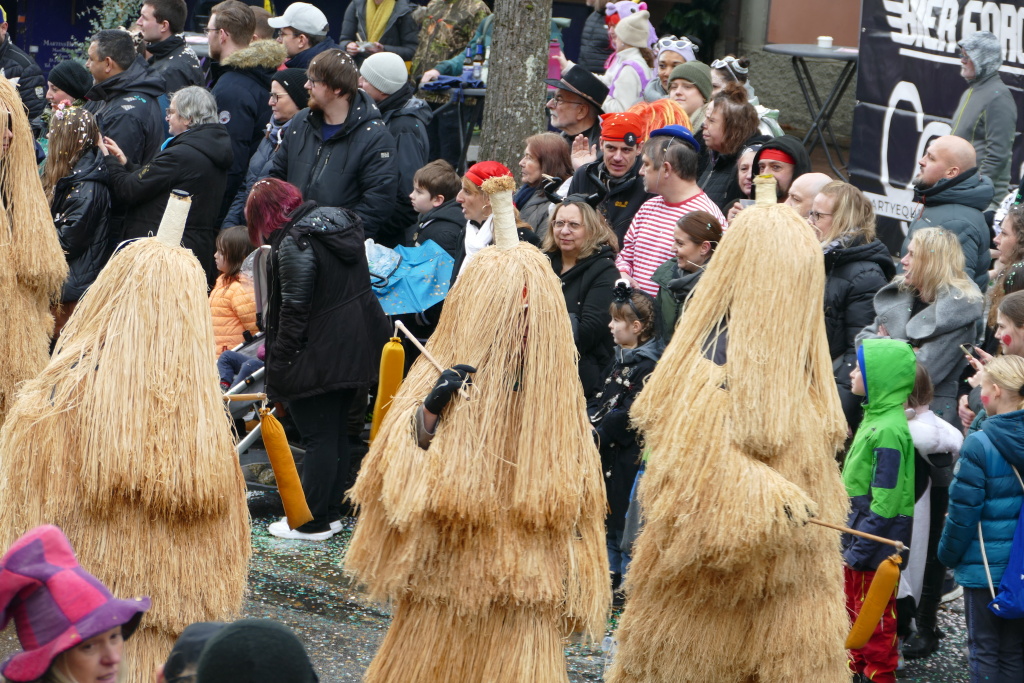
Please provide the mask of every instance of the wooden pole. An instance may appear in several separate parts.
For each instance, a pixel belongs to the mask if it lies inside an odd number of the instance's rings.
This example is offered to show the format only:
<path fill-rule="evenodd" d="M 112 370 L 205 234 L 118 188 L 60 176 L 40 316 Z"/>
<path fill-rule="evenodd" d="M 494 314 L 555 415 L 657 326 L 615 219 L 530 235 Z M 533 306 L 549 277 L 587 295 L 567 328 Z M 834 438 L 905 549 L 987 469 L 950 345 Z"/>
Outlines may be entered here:
<path fill-rule="evenodd" d="M 435 359 L 419 341 L 407 328 L 400 320 L 396 320 L 395 325 L 396 329 L 401 331 L 410 341 L 411 343 L 419 349 L 421 353 L 438 371 L 443 373 L 446 369 Z M 464 384 L 459 390 L 460 395 L 469 400 L 469 395 Z"/>
<path fill-rule="evenodd" d="M 818 525 L 861 537 L 870 540 L 877 542 L 894 546 L 900 553 L 909 548 L 902 543 L 902 542 L 859 531 L 851 529 L 847 527 L 833 524 L 812 518 L 807 521 Z"/>

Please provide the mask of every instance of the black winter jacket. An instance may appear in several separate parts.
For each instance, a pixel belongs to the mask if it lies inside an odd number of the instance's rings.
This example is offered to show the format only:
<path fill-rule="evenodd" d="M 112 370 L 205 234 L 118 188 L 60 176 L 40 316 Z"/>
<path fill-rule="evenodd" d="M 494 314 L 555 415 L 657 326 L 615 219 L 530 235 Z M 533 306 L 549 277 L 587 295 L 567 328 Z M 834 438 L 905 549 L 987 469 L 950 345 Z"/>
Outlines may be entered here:
<path fill-rule="evenodd" d="M 200 86 L 205 85 L 205 78 L 198 57 L 180 36 L 172 36 L 165 40 L 149 45 L 147 49 L 151 56 L 147 61 L 149 66 L 148 71 L 150 75 L 160 79 L 165 93 L 173 93 L 182 88 L 195 85 Z"/>
<path fill-rule="evenodd" d="M 632 350 L 615 346 L 614 361 L 604 369 L 604 377 L 599 389 L 587 403 L 588 415 L 596 433 L 605 481 L 610 514 L 606 521 L 610 528 L 621 529 L 629 503 L 630 493 L 640 466 L 641 450 L 640 436 L 630 423 L 629 412 L 665 349 L 665 343 L 656 336 Z"/>
<path fill-rule="evenodd" d="M 397 91 L 377 104 L 382 119 L 395 141 L 398 178 L 394 211 L 387 224 L 378 231 L 376 242 L 392 248 L 401 243 L 405 229 L 416 220 L 417 215 L 408 198 L 413 188 L 413 177 L 418 170 L 427 163 L 429 154 L 429 142 L 427 131 L 432 115 L 429 105 L 423 100 L 414 96 L 415 88 L 408 82 Z"/>
<path fill-rule="evenodd" d="M 359 89 L 354 97 L 348 116 L 338 131 L 328 140 L 322 140 L 323 113 L 305 109 L 295 116 L 274 159 L 270 174 L 297 186 L 305 199 L 314 201 L 323 206 L 347 208 L 360 217 L 365 238 L 374 238 L 393 212 L 398 172 L 394 139 L 381 119 L 379 111 L 369 96 Z"/>
<path fill-rule="evenodd" d="M 745 198 L 737 178 L 737 170 L 736 165 L 741 151 L 752 144 L 762 144 L 772 139 L 767 136 L 758 134 L 753 136 L 744 143 L 736 154 L 728 155 L 718 154 L 709 150 L 709 161 L 699 178 L 698 184 L 723 213 L 727 214 L 732 204 L 738 199 Z"/>
<path fill-rule="evenodd" d="M 583 27 L 580 42 L 579 54 L 577 64 L 595 74 L 604 74 L 606 61 L 613 52 L 608 35 L 608 31 L 605 25 L 605 11 L 594 10 L 587 18 Z"/>
<path fill-rule="evenodd" d="M 376 380 L 380 354 L 390 332 L 388 320 L 372 291 L 359 220 L 351 211 L 320 206 L 307 201 L 292 214 L 290 222 L 270 235 L 272 271 L 266 330 L 267 392 L 272 400 L 295 400 L 347 388 L 366 388 Z"/>
<path fill-rule="evenodd" d="M 783 151 L 794 159 L 796 163 L 794 167 L 793 180 L 800 176 L 813 170 L 809 156 L 801 140 L 793 135 L 785 135 L 768 140 L 754 156 L 752 169 L 755 177 L 758 173 L 759 161 L 764 151 L 770 149 L 777 149 Z M 788 191 L 788 186 L 784 192 L 780 185 L 778 191 L 780 200 L 784 199 Z M 756 194 L 756 190 L 752 190 L 752 194 Z"/>
<path fill-rule="evenodd" d="M 220 113 L 220 122 L 225 125 L 230 136 L 234 159 L 227 176 L 226 190 L 217 214 L 218 224 L 226 214 L 245 176 L 249 161 L 259 145 L 271 115 L 268 95 L 273 74 L 286 58 L 286 52 L 282 46 L 271 40 L 257 41 L 225 58 L 221 64 L 222 70 L 212 90 L 217 102 Z"/>
<path fill-rule="evenodd" d="M 70 174 L 57 181 L 50 207 L 60 243 L 69 267 L 68 279 L 64 283 L 61 299 L 63 303 L 78 301 L 95 279 L 107 261 L 111 203 L 107 173 L 102 154 L 94 147 L 83 155 Z"/>
<path fill-rule="evenodd" d="M 448 253 L 456 258 L 462 244 L 466 222 L 461 206 L 452 199 L 426 213 L 421 215 L 420 220 L 411 226 L 404 243 L 408 246 L 418 246 L 428 240 L 432 240 Z"/>
<path fill-rule="evenodd" d="M 836 241 L 826 246 L 824 254 L 826 277 L 824 296 L 824 312 L 827 335 L 835 378 L 848 424 L 855 430 L 860 421 L 862 398 L 851 394 L 849 374 L 856 362 L 856 335 L 875 320 L 874 295 L 896 275 L 895 263 L 883 243 L 876 239 L 868 243 L 859 238 L 847 245 Z"/>
<path fill-rule="evenodd" d="M 413 6 L 406 0 L 397 0 L 383 33 L 379 41 L 386 51 L 396 53 L 406 61 L 411 61 L 419 43 L 419 26 L 413 18 Z M 350 42 L 357 42 L 356 33 L 367 41 L 366 14 L 366 0 L 352 0 L 345 12 L 339 38 L 339 46 L 343 49 Z M 354 56 L 358 65 L 369 55 L 362 53 Z"/>
<path fill-rule="evenodd" d="M 93 114 L 102 133 L 116 142 L 132 165 L 140 166 L 150 161 L 155 156 L 164 140 L 165 123 L 163 112 L 157 99 L 164 93 L 162 79 L 150 75 L 141 60 L 137 60 L 125 71 L 93 86 L 88 93 L 85 108 Z"/>
<path fill-rule="evenodd" d="M 568 272 L 562 273 L 562 257 L 560 252 L 548 253 L 555 274 L 559 276 L 568 311 L 572 324 L 574 339 L 579 355 L 578 369 L 585 396 L 590 397 L 598 390 L 602 372 L 612 360 L 614 343 L 608 328 L 611 318 L 609 310 L 613 297 L 613 287 L 620 274 L 615 266 L 615 253 L 611 246 L 605 244 L 595 253 L 579 261 Z"/>
<path fill-rule="evenodd" d="M 17 89 L 23 103 L 27 109 L 33 131 L 37 136 L 42 130 L 42 122 L 40 118 L 46 105 L 45 98 L 47 83 L 42 71 L 31 56 L 13 44 L 9 33 L 0 46 L 0 73 L 6 78 L 16 83 Z"/>
<path fill-rule="evenodd" d="M 276 136 L 272 139 L 269 130 L 264 136 L 249 162 L 245 180 L 239 187 L 235 197 L 221 225 L 222 229 L 238 225 L 246 224 L 244 209 L 251 188 L 257 181 L 268 176 L 272 166 L 274 156 L 279 148 L 280 143 Z M 279 132 L 282 139 L 292 121 L 288 121 Z"/>
<path fill-rule="evenodd" d="M 304 70 L 308 68 L 309 63 L 318 55 L 327 50 L 338 47 L 337 43 L 330 37 L 326 36 L 320 43 L 307 49 L 288 59 L 285 63 L 285 68 L 299 68 Z"/>
<path fill-rule="evenodd" d="M 123 239 L 143 237 L 156 232 L 172 190 L 181 189 L 193 195 L 182 241 L 183 246 L 192 250 L 206 271 L 215 281 L 217 272 L 213 261 L 214 243 L 219 225 L 215 218 L 223 197 L 227 172 L 232 160 L 231 140 L 223 124 L 215 123 L 196 126 L 171 139 L 165 148 L 148 164 L 139 168 L 122 166 L 112 154 L 105 159 L 110 178 L 111 190 L 115 202 L 129 206 Z"/>
<path fill-rule="evenodd" d="M 634 165 L 622 178 L 612 178 L 608 173 L 604 164 L 600 159 L 582 166 L 575 172 L 569 186 L 568 194 L 598 194 L 601 198 L 596 208 L 601 212 L 619 239 L 620 249 L 625 235 L 636 212 L 643 203 L 654 196 L 645 190 L 643 180 L 639 173 L 642 162 L 639 154 Z"/>

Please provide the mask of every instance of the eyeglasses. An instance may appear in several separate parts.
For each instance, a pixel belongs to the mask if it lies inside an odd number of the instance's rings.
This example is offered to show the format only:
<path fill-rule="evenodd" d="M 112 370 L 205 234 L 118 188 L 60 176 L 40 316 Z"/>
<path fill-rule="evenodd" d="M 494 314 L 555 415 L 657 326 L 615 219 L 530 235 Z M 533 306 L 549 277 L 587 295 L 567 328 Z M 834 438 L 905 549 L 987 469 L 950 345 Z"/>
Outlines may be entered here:
<path fill-rule="evenodd" d="M 808 215 L 809 220 L 813 223 L 817 223 L 821 217 L 831 216 L 834 214 L 828 213 L 823 213 L 811 210 Z"/>
<path fill-rule="evenodd" d="M 287 93 L 281 94 L 270 92 L 269 95 L 269 99 L 271 103 L 278 103 L 279 99 L 283 96 L 287 96 Z"/>
<path fill-rule="evenodd" d="M 307 75 L 307 80 L 311 85 L 315 86 L 319 84 L 324 84 L 326 81 L 322 79 L 316 79 L 311 77 Z"/>
<path fill-rule="evenodd" d="M 166 118 L 169 118 L 168 119 L 172 116 L 177 115 L 177 111 L 176 109 L 168 108 L 166 111 Z"/>
<path fill-rule="evenodd" d="M 203 30 L 204 34 L 208 34 L 212 32 L 216 32 L 220 30 L 220 29 L 215 27 L 211 28 L 212 27 L 208 27 L 204 29 Z"/>
<path fill-rule="evenodd" d="M 585 103 L 582 102 L 576 102 L 564 99 L 560 95 L 556 95 L 549 100 L 556 106 L 563 104 L 581 106 Z"/>
<path fill-rule="evenodd" d="M 567 226 L 572 230 L 577 230 L 582 227 L 582 223 L 560 220 L 556 220 L 553 224 L 556 229 L 561 229 Z"/>

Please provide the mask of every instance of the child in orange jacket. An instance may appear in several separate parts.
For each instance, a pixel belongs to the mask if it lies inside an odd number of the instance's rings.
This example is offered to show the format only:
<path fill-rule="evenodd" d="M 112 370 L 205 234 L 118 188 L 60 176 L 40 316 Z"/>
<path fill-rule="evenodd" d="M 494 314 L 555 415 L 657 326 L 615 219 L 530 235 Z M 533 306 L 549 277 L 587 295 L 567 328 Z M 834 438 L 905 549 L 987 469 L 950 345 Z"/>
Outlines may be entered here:
<path fill-rule="evenodd" d="M 254 249 L 249 239 L 247 229 L 243 226 L 235 226 L 221 231 L 216 241 L 215 262 L 220 273 L 209 298 L 215 336 L 215 351 L 218 356 L 226 350 L 230 350 L 244 341 L 243 333 L 247 330 L 254 334 L 258 331 L 255 314 L 256 310 L 252 285 L 240 272 L 243 261 Z"/>

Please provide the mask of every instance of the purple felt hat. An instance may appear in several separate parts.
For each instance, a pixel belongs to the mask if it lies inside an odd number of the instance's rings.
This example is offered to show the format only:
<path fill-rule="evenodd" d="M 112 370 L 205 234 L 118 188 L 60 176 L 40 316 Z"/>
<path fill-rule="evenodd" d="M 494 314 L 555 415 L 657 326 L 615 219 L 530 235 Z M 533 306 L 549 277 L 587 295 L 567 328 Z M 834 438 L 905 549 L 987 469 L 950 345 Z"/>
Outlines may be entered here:
<path fill-rule="evenodd" d="M 79 565 L 69 541 L 57 526 L 45 525 L 29 531 L 16 541 L 0 560 L 0 630 L 13 618 L 23 651 L 7 659 L 0 668 L 0 672 L 9 681 L 26 682 L 40 678 L 47 670 L 56 656 L 89 639 L 121 624 L 126 639 L 134 632 L 143 614 L 151 605 L 148 597 L 125 600 L 116 599 L 103 584 Z"/>

